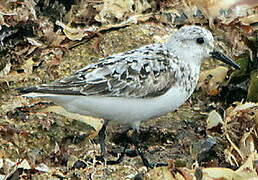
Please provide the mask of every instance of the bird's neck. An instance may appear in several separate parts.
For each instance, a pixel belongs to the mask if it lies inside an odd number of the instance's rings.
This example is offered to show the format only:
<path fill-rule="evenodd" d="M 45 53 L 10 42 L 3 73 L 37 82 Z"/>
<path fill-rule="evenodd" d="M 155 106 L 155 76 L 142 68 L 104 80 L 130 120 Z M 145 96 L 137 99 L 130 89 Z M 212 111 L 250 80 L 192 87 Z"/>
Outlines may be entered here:
<path fill-rule="evenodd" d="M 170 52 L 172 54 L 173 54 L 178 57 L 180 61 L 182 61 L 187 64 L 192 66 L 196 66 L 196 67 L 200 68 L 202 60 L 202 53 L 201 49 L 199 49 L 193 46 L 192 50 L 191 48 L 188 47 L 191 47 L 189 43 L 186 47 L 186 43 L 181 43 L 177 41 L 169 41 L 171 42 L 167 42 L 165 45 Z"/>

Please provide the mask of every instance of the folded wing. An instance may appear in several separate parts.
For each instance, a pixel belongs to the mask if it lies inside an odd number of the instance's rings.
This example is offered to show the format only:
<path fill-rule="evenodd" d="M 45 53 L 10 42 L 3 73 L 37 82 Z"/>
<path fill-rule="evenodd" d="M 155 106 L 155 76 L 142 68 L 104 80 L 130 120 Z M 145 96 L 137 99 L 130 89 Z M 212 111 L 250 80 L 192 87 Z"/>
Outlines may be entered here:
<path fill-rule="evenodd" d="M 136 98 L 155 97 L 164 94 L 175 83 L 176 79 L 175 72 L 170 65 L 170 60 L 168 56 L 168 52 L 164 52 L 164 46 L 163 49 L 158 44 L 156 48 L 152 46 L 144 46 L 140 49 L 130 51 L 102 59 L 99 63 L 89 65 L 68 77 L 55 81 L 51 83 L 23 89 L 20 91 L 23 93 L 28 93 L 32 92 L 37 93 L 73 95 L 98 96 L 121 97 L 132 97 Z M 162 51 L 158 51 L 159 47 Z M 146 52 L 145 54 L 141 52 Z"/>

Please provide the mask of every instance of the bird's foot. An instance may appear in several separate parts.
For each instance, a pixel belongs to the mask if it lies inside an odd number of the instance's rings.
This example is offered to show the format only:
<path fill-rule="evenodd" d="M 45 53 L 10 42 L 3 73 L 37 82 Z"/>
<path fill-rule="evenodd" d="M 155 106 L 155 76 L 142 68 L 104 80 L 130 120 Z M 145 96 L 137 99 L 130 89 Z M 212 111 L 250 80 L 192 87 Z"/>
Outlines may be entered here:
<path fill-rule="evenodd" d="M 124 148 L 117 160 L 106 160 L 106 154 L 107 156 L 105 141 L 106 133 L 105 133 L 108 122 L 106 119 L 102 127 L 98 134 L 99 135 L 99 139 L 101 154 L 102 155 L 96 158 L 96 159 L 102 162 L 107 165 L 113 165 L 121 163 L 123 160 L 125 155 L 127 155 L 126 149 L 128 148 L 128 144 L 124 146 Z M 126 134 L 131 144 L 135 146 L 136 154 L 138 154 L 140 156 L 143 163 L 147 168 L 151 168 L 163 166 L 167 166 L 169 164 L 165 163 L 150 163 L 147 158 L 146 158 L 139 145 L 140 144 L 139 135 L 138 131 L 135 129 L 128 129 Z"/>
<path fill-rule="evenodd" d="M 167 163 L 150 163 L 148 159 L 146 158 L 139 145 L 140 144 L 139 141 L 139 134 L 137 130 L 133 130 L 133 132 L 132 133 L 128 133 L 132 143 L 134 145 L 138 155 L 139 155 L 145 167 L 146 166 L 147 168 L 151 168 L 151 169 L 155 167 L 165 166 L 169 166 L 168 165 Z"/>
<path fill-rule="evenodd" d="M 146 166 L 147 168 L 151 168 L 152 169 L 156 167 L 167 166 L 169 165 L 166 163 L 150 163 L 148 159 L 146 158 L 144 154 L 137 145 L 136 148 L 136 150 L 142 161 L 145 167 Z"/>
<path fill-rule="evenodd" d="M 97 156 L 96 159 L 97 160 L 102 162 L 107 165 L 113 165 L 118 164 L 122 162 L 126 153 L 126 148 L 128 147 L 124 147 L 124 149 L 121 153 L 117 159 L 118 160 L 107 160 L 106 157 L 106 153 L 105 155 Z"/>

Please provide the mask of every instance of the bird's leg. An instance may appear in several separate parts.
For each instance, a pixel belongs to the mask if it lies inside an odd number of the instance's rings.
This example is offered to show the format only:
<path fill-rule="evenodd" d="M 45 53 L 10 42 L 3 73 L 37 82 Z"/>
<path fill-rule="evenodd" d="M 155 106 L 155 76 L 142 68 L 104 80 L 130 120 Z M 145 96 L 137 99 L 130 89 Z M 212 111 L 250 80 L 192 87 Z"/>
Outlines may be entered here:
<path fill-rule="evenodd" d="M 118 164 L 123 161 L 124 155 L 125 157 L 125 152 L 128 147 L 127 145 L 125 146 L 123 151 L 120 155 L 117 160 L 112 160 L 106 161 L 106 159 L 105 159 L 107 151 L 106 150 L 105 140 L 106 136 L 106 128 L 108 124 L 109 121 L 108 120 L 104 120 L 104 123 L 101 129 L 98 134 L 99 138 L 100 149 L 101 151 L 101 155 L 100 159 L 106 163 L 107 165 L 111 165 Z M 131 140 L 132 143 L 135 147 L 136 151 L 141 158 L 144 165 L 149 168 L 152 168 L 160 166 L 167 166 L 167 164 L 165 163 L 150 163 L 147 158 L 146 158 L 139 145 L 140 141 L 139 140 L 139 134 L 137 130 L 133 128 L 132 133 L 127 133 L 131 135 L 128 135 Z M 131 130 L 127 131 L 130 132 L 130 131 Z"/>
<path fill-rule="evenodd" d="M 152 164 L 150 164 L 148 160 L 144 155 L 144 154 L 141 149 L 139 145 L 139 134 L 137 130 L 135 129 L 131 130 L 133 131 L 129 136 L 131 139 L 132 144 L 134 145 L 136 150 L 138 154 L 141 158 L 143 163 L 146 167 L 153 168 Z"/>
<path fill-rule="evenodd" d="M 107 154 L 105 141 L 106 135 L 106 130 L 109 120 L 104 120 L 104 121 L 103 125 L 98 134 L 100 147 L 101 153 L 100 160 L 105 162 L 107 165 L 111 165 L 118 164 L 123 161 L 123 160 L 125 153 L 126 150 L 128 146 L 125 146 L 122 153 L 120 155 L 117 160 L 113 161 L 113 160 L 106 161 L 106 154 Z"/>
<path fill-rule="evenodd" d="M 132 134 L 130 136 L 132 143 L 135 147 L 135 148 L 143 163 L 147 168 L 152 168 L 162 166 L 166 166 L 169 164 L 165 163 L 150 163 L 147 158 L 146 158 L 139 145 L 140 141 L 139 140 L 139 135 L 138 131 L 134 129 Z"/>
<path fill-rule="evenodd" d="M 98 133 L 99 142 L 100 146 L 101 153 L 101 157 L 105 159 L 106 153 L 106 147 L 105 143 L 106 133 L 106 129 L 109 121 L 108 120 L 104 120 L 103 126 L 102 127 Z"/>

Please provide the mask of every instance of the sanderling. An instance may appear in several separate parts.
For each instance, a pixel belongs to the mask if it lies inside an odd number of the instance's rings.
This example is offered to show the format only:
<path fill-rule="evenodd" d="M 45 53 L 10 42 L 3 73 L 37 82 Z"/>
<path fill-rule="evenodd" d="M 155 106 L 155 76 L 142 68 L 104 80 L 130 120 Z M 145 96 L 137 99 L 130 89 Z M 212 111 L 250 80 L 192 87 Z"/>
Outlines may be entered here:
<path fill-rule="evenodd" d="M 53 82 L 36 86 L 20 89 L 20 92 L 27 97 L 39 97 L 46 98 L 63 107 L 68 111 L 79 114 L 101 118 L 107 120 L 114 120 L 131 125 L 134 129 L 138 129 L 141 121 L 146 120 L 163 115 L 174 110 L 184 103 L 191 95 L 196 87 L 199 76 L 201 63 L 205 59 L 212 57 L 222 61 L 238 69 L 240 67 L 229 58 L 214 49 L 214 39 L 210 31 L 198 26 L 184 26 L 170 36 L 167 42 L 163 43 L 147 45 L 140 48 L 117 54 L 100 59 L 97 63 L 89 65 L 69 76 Z M 104 131 L 107 123 L 99 133 L 102 142 L 101 149 L 103 155 L 105 150 L 103 146 Z"/>

